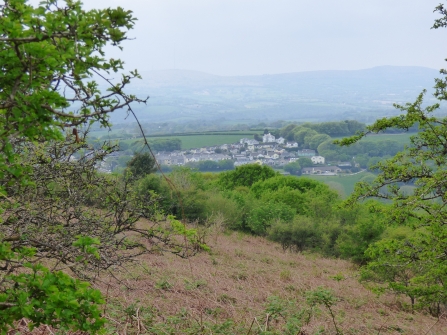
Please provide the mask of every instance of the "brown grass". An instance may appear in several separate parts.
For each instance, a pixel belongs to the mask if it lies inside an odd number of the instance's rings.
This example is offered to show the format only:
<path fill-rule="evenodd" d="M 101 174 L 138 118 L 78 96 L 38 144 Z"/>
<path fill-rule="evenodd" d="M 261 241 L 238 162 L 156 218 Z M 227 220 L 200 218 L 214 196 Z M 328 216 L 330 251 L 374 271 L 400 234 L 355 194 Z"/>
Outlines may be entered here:
<path fill-rule="evenodd" d="M 336 259 L 326 259 L 314 254 L 284 253 L 279 245 L 258 237 L 249 236 L 239 233 L 232 233 L 228 235 L 210 236 L 208 241 L 212 249 L 210 253 L 204 252 L 188 260 L 167 254 L 146 256 L 140 259 L 140 265 L 116 273 L 131 289 L 109 286 L 109 301 L 119 302 L 123 309 L 135 303 L 134 308 L 142 308 L 150 306 L 156 309 L 157 320 L 162 323 L 167 316 L 182 313 L 187 315 L 198 323 L 208 322 L 219 322 L 229 318 L 248 329 L 255 320 L 252 334 L 263 327 L 260 320 L 265 320 L 264 304 L 269 296 L 278 296 L 285 299 L 296 299 L 304 305 L 304 293 L 322 286 L 332 290 L 339 301 L 334 308 L 337 322 L 344 334 L 446 334 L 447 322 L 445 318 L 438 319 L 419 313 L 412 314 L 402 308 L 409 303 L 404 297 L 388 296 L 378 297 L 358 282 L 357 269 L 349 262 Z M 303 328 L 303 334 L 315 334 L 319 329 L 324 334 L 335 334 L 335 330 L 328 311 L 321 307 L 322 313 Z M 123 333 L 124 322 L 115 320 L 119 333 Z M 132 320 L 127 325 L 127 332 Z"/>
<path fill-rule="evenodd" d="M 447 333 L 447 321 L 445 317 L 439 320 L 421 313 L 412 314 L 404 308 L 408 303 L 404 297 L 384 296 L 378 297 L 359 283 L 357 269 L 349 262 L 336 259 L 326 259 L 314 254 L 300 254 L 283 252 L 279 245 L 260 238 L 237 233 L 224 234 L 218 233 L 208 236 L 211 252 L 203 252 L 190 259 L 185 260 L 171 254 L 157 255 L 147 255 L 125 268 L 114 271 L 113 276 L 120 279 L 120 284 L 110 276 L 105 276 L 96 284 L 108 299 L 104 310 L 109 322 L 110 334 L 150 334 L 144 322 L 144 311 L 154 313 L 154 323 L 164 323 L 169 316 L 182 314 L 193 323 L 202 324 L 206 322 L 217 323 L 230 319 L 241 326 L 241 334 L 259 334 L 270 321 L 270 327 L 280 329 L 281 324 L 274 320 L 269 320 L 263 309 L 269 296 L 278 296 L 284 299 L 297 299 L 299 309 L 305 305 L 304 293 L 322 286 L 332 290 L 339 301 L 333 308 L 338 326 L 344 334 L 415 334 L 439 335 Z M 301 334 L 336 334 L 329 312 L 322 307 L 321 312 L 303 327 Z M 49 328 L 41 327 L 32 334 L 51 334 Z M 29 334 L 23 326 L 20 333 Z M 123 312 L 126 308 L 130 311 L 126 317 Z M 212 334 L 204 329 L 203 334 Z M 183 334 L 180 328 L 177 333 Z"/>

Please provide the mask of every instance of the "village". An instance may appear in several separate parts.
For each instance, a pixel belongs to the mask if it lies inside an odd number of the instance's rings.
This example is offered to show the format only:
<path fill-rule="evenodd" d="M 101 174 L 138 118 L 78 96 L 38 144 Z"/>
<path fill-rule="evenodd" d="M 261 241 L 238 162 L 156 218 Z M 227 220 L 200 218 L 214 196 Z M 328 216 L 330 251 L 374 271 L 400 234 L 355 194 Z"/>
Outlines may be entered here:
<path fill-rule="evenodd" d="M 206 161 L 220 162 L 226 160 L 234 162 L 232 166 L 236 167 L 247 164 L 257 164 L 266 165 L 276 168 L 282 168 L 288 164 L 295 162 L 301 158 L 309 158 L 314 166 L 300 168 L 300 174 L 336 175 L 351 168 L 352 166 L 351 162 L 343 162 L 336 165 L 325 165 L 325 158 L 317 154 L 316 150 L 308 149 L 298 149 L 299 146 L 297 142 L 290 142 L 281 137 L 277 138 L 273 135 L 268 133 L 263 135 L 262 142 L 254 139 L 243 138 L 237 143 L 214 146 L 210 146 L 187 150 L 168 152 L 159 152 L 154 155 L 159 165 L 172 167 L 175 166 L 183 166 L 189 163 L 194 163 Z"/>

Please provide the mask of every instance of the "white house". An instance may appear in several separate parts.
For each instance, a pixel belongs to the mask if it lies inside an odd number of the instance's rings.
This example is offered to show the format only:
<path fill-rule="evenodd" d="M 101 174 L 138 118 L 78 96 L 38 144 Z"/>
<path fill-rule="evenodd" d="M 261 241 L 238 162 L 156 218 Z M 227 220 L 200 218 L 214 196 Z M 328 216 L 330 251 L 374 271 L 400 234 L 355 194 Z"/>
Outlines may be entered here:
<path fill-rule="evenodd" d="M 286 145 L 287 148 L 294 148 L 298 147 L 298 143 L 296 142 L 288 142 Z"/>
<path fill-rule="evenodd" d="M 325 158 L 321 156 L 312 156 L 311 159 L 312 163 L 315 164 L 325 164 Z"/>
<path fill-rule="evenodd" d="M 302 174 L 317 174 L 322 175 L 320 174 L 327 175 L 335 175 L 338 173 L 342 172 L 342 169 L 336 166 L 325 166 L 321 167 L 315 167 L 303 168 L 302 170 Z"/>
<path fill-rule="evenodd" d="M 158 155 L 157 154 L 156 159 L 159 164 L 166 165 L 171 165 L 171 157 L 168 155 Z"/>
<path fill-rule="evenodd" d="M 276 143 L 280 144 L 284 144 L 285 140 L 283 137 L 279 137 L 281 138 L 276 139 Z"/>
<path fill-rule="evenodd" d="M 263 137 L 263 143 L 268 143 L 275 142 L 275 136 L 274 136 L 269 133 L 268 134 L 264 134 Z"/>
<path fill-rule="evenodd" d="M 249 145 L 258 145 L 259 143 L 259 141 L 252 139 L 248 140 L 246 143 Z"/>
<path fill-rule="evenodd" d="M 308 149 L 304 149 L 302 150 L 298 150 L 297 152 L 297 156 L 306 157 L 310 157 L 315 156 L 316 153 L 315 150 Z"/>

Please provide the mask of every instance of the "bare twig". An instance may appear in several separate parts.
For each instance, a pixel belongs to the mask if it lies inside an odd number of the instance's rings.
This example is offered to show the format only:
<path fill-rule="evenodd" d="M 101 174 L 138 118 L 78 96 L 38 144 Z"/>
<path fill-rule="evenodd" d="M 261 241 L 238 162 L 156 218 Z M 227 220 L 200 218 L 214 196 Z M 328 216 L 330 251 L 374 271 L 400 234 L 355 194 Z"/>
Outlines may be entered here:
<path fill-rule="evenodd" d="M 428 330 L 423 334 L 426 335 L 427 335 L 432 328 L 437 324 L 444 315 L 446 313 L 442 313 L 438 318 L 436 322 L 430 326 Z"/>
<path fill-rule="evenodd" d="M 265 331 L 268 331 L 269 325 L 269 321 L 270 315 L 271 314 L 267 313 L 265 325 Z"/>
<path fill-rule="evenodd" d="M 254 318 L 251 323 L 250 327 L 246 335 L 249 335 L 253 326 L 254 322 L 255 322 L 255 318 Z"/>
<path fill-rule="evenodd" d="M 385 321 L 380 327 L 378 331 L 377 335 L 380 335 L 381 331 L 383 327 L 388 321 L 390 317 L 388 317 Z"/>
<path fill-rule="evenodd" d="M 254 320 L 258 326 L 260 331 L 263 332 L 263 330 L 256 317 L 255 316 Z"/>

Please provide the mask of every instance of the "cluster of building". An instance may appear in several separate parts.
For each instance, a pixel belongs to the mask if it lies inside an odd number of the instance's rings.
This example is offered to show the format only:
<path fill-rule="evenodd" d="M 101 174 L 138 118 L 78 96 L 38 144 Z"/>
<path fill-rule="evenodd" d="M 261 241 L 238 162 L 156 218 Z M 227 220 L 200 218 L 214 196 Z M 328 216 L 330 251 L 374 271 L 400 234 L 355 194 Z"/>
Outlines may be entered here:
<path fill-rule="evenodd" d="M 209 161 L 220 162 L 225 160 L 230 162 L 234 167 L 254 163 L 279 168 L 294 162 L 303 157 L 309 158 L 315 166 L 300 169 L 302 174 L 336 175 L 341 172 L 351 170 L 352 166 L 350 162 L 346 162 L 335 165 L 325 165 L 325 158 L 318 155 L 316 151 L 311 149 L 305 149 L 299 150 L 297 142 L 286 141 L 283 137 L 277 138 L 269 133 L 264 135 L 261 142 L 254 139 L 243 138 L 237 143 L 203 147 L 194 149 L 169 152 L 159 152 L 155 154 L 155 158 L 160 165 L 172 166 L 183 166 L 189 163 L 195 163 L 203 161 Z M 107 160 L 102 161 L 97 167 L 100 172 L 111 173 L 117 165 L 117 160 L 123 153 L 119 151 L 110 154 Z M 89 156 L 93 151 L 85 153 L 85 156 Z"/>
<path fill-rule="evenodd" d="M 269 133 L 264 135 L 261 142 L 254 139 L 243 138 L 237 143 L 220 145 L 180 151 L 168 152 L 160 152 L 155 155 L 157 162 L 162 165 L 173 166 L 181 166 L 191 162 L 210 161 L 218 162 L 224 160 L 233 160 L 236 167 L 241 165 L 254 163 L 263 164 L 276 167 L 280 167 L 295 161 L 301 157 L 306 157 L 311 159 L 314 164 L 325 164 L 325 157 L 318 156 L 315 150 L 308 149 L 289 151 L 288 148 L 298 148 L 298 142 L 287 142 L 283 137 L 277 138 Z"/>

